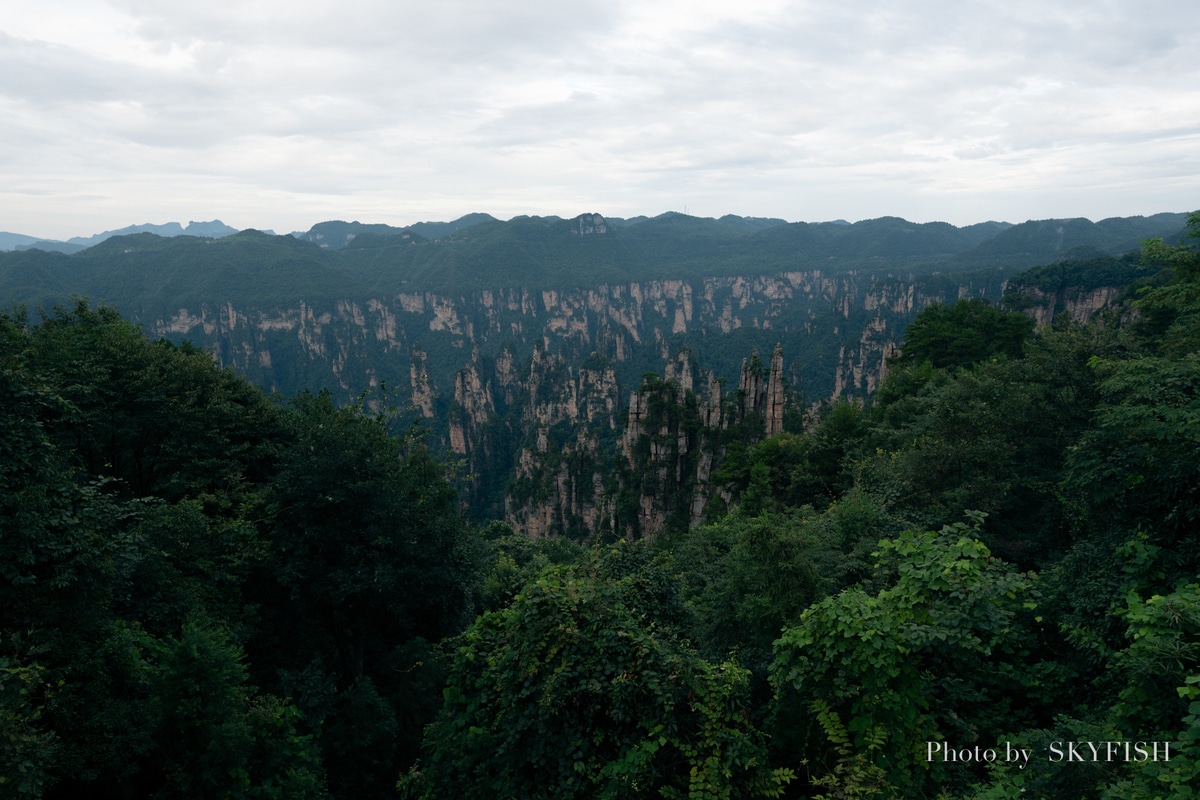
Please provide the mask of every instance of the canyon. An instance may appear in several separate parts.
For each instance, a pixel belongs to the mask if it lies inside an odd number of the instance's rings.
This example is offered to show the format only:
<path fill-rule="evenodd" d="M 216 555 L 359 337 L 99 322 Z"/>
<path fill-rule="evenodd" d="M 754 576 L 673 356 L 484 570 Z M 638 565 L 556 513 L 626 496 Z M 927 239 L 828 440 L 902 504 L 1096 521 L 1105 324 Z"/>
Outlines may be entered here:
<path fill-rule="evenodd" d="M 501 519 L 530 536 L 612 537 L 649 536 L 698 524 L 734 499 L 716 476 L 732 437 L 749 440 L 803 427 L 806 409 L 841 397 L 865 402 L 878 386 L 909 322 L 926 306 L 974 297 L 998 303 L 1017 286 L 1021 309 L 1044 325 L 1062 313 L 1080 322 L 1112 300 L 1127 278 L 1104 281 L 1114 256 L 1143 235 L 1182 224 L 1182 214 L 1091 223 L 1079 220 L 954 228 L 943 223 L 914 224 L 894 219 L 812 225 L 737 218 L 704 221 L 673 214 L 634 223 L 586 213 L 573 219 L 518 218 L 506 223 L 487 216 L 413 229 L 325 222 L 297 239 L 248 231 L 224 238 L 117 236 L 72 256 L 35 250 L 0 254 L 0 288 L 9 301 L 45 307 L 71 294 L 114 305 L 152 337 L 201 347 L 263 388 L 287 398 L 303 391 L 330 391 L 336 399 L 422 421 L 432 447 L 453 459 L 467 506 L 479 519 Z M 1046 253 L 1065 263 L 1085 255 L 1103 266 L 1026 281 L 1016 277 Z"/>

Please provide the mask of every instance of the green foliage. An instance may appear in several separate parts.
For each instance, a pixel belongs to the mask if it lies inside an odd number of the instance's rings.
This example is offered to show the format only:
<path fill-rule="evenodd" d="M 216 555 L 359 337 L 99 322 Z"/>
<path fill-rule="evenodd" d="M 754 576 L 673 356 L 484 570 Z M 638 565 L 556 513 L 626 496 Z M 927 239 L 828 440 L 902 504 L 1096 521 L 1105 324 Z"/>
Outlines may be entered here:
<path fill-rule="evenodd" d="M 807 432 L 785 432 L 748 444 L 735 440 L 730 442 L 727 454 L 714 476 L 715 481 L 741 491 L 740 502 L 744 512 L 752 515 L 764 510 L 811 505 L 822 510 L 853 487 L 853 464 L 858 448 L 869 432 L 869 420 L 859 402 L 843 399 L 832 402 L 824 402 L 810 412 L 815 421 Z"/>
<path fill-rule="evenodd" d="M 1059 260 L 1055 263 L 1026 270 L 1009 283 L 1003 302 L 1004 307 L 1014 310 L 1023 310 L 1037 303 L 1031 295 L 1030 290 L 1052 297 L 1063 292 L 1087 292 L 1104 287 L 1122 287 L 1132 283 L 1145 273 L 1135 251 L 1116 258 L 1092 252 L 1076 254 L 1082 257 Z"/>
<path fill-rule="evenodd" d="M 1125 599 L 1119 616 L 1126 624 L 1127 648 L 1111 652 L 1108 668 L 1120 686 L 1116 704 L 1079 709 L 1086 715 L 1080 720 L 1061 714 L 1051 729 L 1025 731 L 1011 738 L 1038 754 L 1050 753 L 1050 743 L 1077 742 L 1145 742 L 1147 752 L 1158 742 L 1157 757 L 1138 756 L 1136 749 L 1128 762 L 1121 747 L 1113 760 L 1096 763 L 1048 763 L 1043 759 L 1032 760 L 1027 770 L 996 769 L 970 797 L 977 800 L 1030 796 L 1083 796 L 1114 800 L 1182 800 L 1195 796 L 1200 765 L 1196 747 L 1200 744 L 1200 585 L 1193 583 L 1178 585 L 1174 591 L 1144 599 L 1132 590 Z M 1169 759 L 1163 749 L 1169 745 Z"/>
<path fill-rule="evenodd" d="M 162 774 L 164 783 L 157 796 L 181 797 L 266 798 L 326 798 L 320 764 L 310 736 L 297 735 L 296 727 L 301 717 L 295 707 L 270 696 L 261 696 L 246 686 L 247 674 L 240 649 L 218 631 L 191 621 L 183 626 L 178 638 L 145 639 L 145 679 L 149 685 L 148 715 L 158 720 L 155 736 L 157 746 L 149 755 L 154 770 Z"/>
<path fill-rule="evenodd" d="M 107 306 L 93 309 L 82 299 L 70 310 L 59 308 L 27 334 L 27 357 L 30 370 L 57 376 L 57 390 L 72 412 L 49 428 L 59 444 L 70 449 L 88 474 L 118 481 L 117 488 L 132 496 L 155 496 L 170 500 L 194 497 L 231 516 L 244 501 L 249 483 L 261 481 L 269 465 L 272 438 L 277 432 L 273 408 L 262 394 L 230 370 L 215 369 L 210 355 L 187 346 L 177 347 L 165 341 L 147 342 L 140 331 Z"/>
<path fill-rule="evenodd" d="M 335 407 L 328 397 L 302 396 L 291 408 L 280 408 L 199 350 L 148 341 L 113 311 L 80 303 L 29 329 L 21 312 L 0 316 L 0 551 L 0 621 L 4 775 L 16 781 L 5 789 L 35 796 L 325 797 L 327 773 L 339 797 L 385 792 L 416 755 L 421 729 L 434 716 L 443 674 L 431 642 L 462 628 L 472 612 L 479 547 L 439 464 L 412 435 L 399 440 L 388 433 L 389 419 Z"/>
<path fill-rule="evenodd" d="M 45 668 L 35 662 L 26 665 L 9 656 L 0 656 L 0 790 L 6 797 L 23 798 L 42 798 L 57 746 L 55 732 L 42 729 L 40 725 L 49 688 L 45 682 Z"/>
<path fill-rule="evenodd" d="M 389 434 L 386 416 L 367 416 L 354 407 L 337 407 L 328 393 L 297 397 L 288 420 L 293 442 L 280 454 L 278 469 L 272 481 L 269 507 L 277 529 L 272 539 L 277 577 L 294 601 L 313 608 L 297 608 L 298 616 L 312 616 L 345 631 L 380 625 L 383 638 L 440 637 L 460 624 L 468 608 L 466 588 L 472 566 L 464 537 L 469 532 L 441 467 L 413 434 L 398 440 Z M 361 674 L 361 665 L 352 665 L 355 657 L 343 653 L 349 672 Z"/>
<path fill-rule="evenodd" d="M 880 543 L 877 579 L 888 584 L 874 595 L 855 587 L 811 606 L 776 643 L 771 681 L 775 687 L 779 735 L 836 775 L 839 741 L 821 748 L 822 727 L 797 717 L 794 710 L 811 708 L 813 700 L 824 700 L 845 724 L 854 754 L 868 754 L 871 763 L 883 769 L 888 781 L 910 797 L 945 779 L 940 766 L 925 763 L 924 742 L 945 738 L 966 744 L 983 739 L 998 724 L 997 705 L 1013 687 L 1010 677 L 994 663 L 1012 644 L 1016 615 L 1032 593 L 1033 577 L 1012 571 L 972 535 L 974 527 L 959 522 L 936 533 L 909 533 Z M 959 691 L 958 683 L 970 684 L 972 692 Z"/>
<path fill-rule="evenodd" d="M 1094 362 L 1100 381 L 1101 401 L 1097 408 L 1097 424 L 1070 452 L 1070 487 L 1080 493 L 1088 513 L 1156 532 L 1188 559 L 1180 567 L 1187 570 L 1194 562 L 1189 556 L 1200 519 L 1200 498 L 1196 497 L 1200 483 L 1200 466 L 1194 456 L 1200 440 L 1200 355 L 1194 354 L 1178 359 L 1147 357 L 1134 360 Z"/>
<path fill-rule="evenodd" d="M 1135 327 L 1135 331 L 1152 351 L 1159 355 L 1180 356 L 1195 352 L 1200 346 L 1200 244 L 1194 243 L 1168 245 L 1159 237 L 1144 242 L 1142 260 L 1148 265 L 1161 268 L 1172 278 L 1164 284 L 1150 289 L 1136 304 L 1143 317 Z M 1200 240 L 1200 210 L 1188 216 L 1188 238 Z"/>
<path fill-rule="evenodd" d="M 605 532 L 611 537 L 637 538 L 645 534 L 641 524 L 641 498 L 649 498 L 656 507 L 668 510 L 663 533 L 668 535 L 686 532 L 690 526 L 691 506 L 696 486 L 696 466 L 704 449 L 713 447 L 713 431 L 702 426 L 699 402 L 694 393 L 682 389 L 677 383 L 664 381 L 652 373 L 647 373 L 638 394 L 645 406 L 645 413 L 640 423 L 640 433 L 629 459 L 617 459 L 614 530 Z"/>
<path fill-rule="evenodd" d="M 982 537 L 996 552 L 1023 565 L 1037 565 L 1054 559 L 1064 551 L 1074 510 L 1063 506 L 1061 485 L 1068 450 L 1092 424 L 1091 408 L 1099 397 L 1094 370 L 1087 365 L 1095 355 L 1114 348 L 1109 332 L 1066 327 L 1041 333 L 1028 344 L 1025 359 L 982 362 L 969 369 L 930 371 L 925 382 L 910 395 L 892 398 L 888 405 L 874 409 L 878 425 L 861 449 L 869 451 L 856 466 L 858 479 L 865 489 L 890 501 L 894 510 L 922 526 L 935 527 L 953 518 L 963 508 L 975 508 L 989 513 Z"/>
<path fill-rule="evenodd" d="M 323 797 L 385 796 L 414 761 L 427 722 L 423 761 L 400 781 L 408 795 L 506 797 L 779 796 L 794 767 L 810 768 L 809 795 L 1187 797 L 1194 789 L 1200 713 L 1196 468 L 1200 335 L 1195 246 L 1148 242 L 1141 266 L 1163 270 L 1143 283 L 1132 324 L 1118 312 L 1086 327 L 1062 324 L 1030 336 L 1026 323 L 977 303 L 930 310 L 913 329 L 869 416 L 855 403 L 828 404 L 769 440 L 753 415 L 719 433 L 703 427 L 697 398 L 653 374 L 644 377 L 648 416 L 634 471 L 610 476 L 619 533 L 633 532 L 642 494 L 678 511 L 655 546 L 588 551 L 568 540 L 528 541 L 497 522 L 481 538 L 465 520 L 444 470 L 413 430 L 396 437 L 397 417 L 338 406 L 330 394 L 304 394 L 288 405 L 274 403 L 195 348 L 150 342 L 112 310 L 77 303 L 27 328 L 23 310 L 0 316 L 0 794 L 35 797 L 120 796 Z M 925 740 L 965 745 L 1135 738 L 1174 741 L 1171 761 L 1120 765 L 1040 765 L 1021 772 L 924 763 Z M 405 248 L 467 272 L 492 236 L 513 264 L 604 265 L 615 240 L 557 239 L 558 221 L 528 220 Z M 697 457 L 726 450 L 718 477 L 740 503 L 718 523 L 688 531 Z M 92 253 L 92 268 L 111 256 L 136 284 L 157 264 L 176 264 L 188 248 L 139 239 Z M 365 240 L 351 252 L 363 287 L 425 278 L 388 267 L 406 259 L 390 241 Z M 824 228 L 743 226 L 737 237 L 814 242 L 848 263 L 853 248 Z M 232 240 L 219 261 L 249 283 L 268 280 L 236 268 L 234 250 L 266 254 L 274 242 L 254 234 Z M 305 245 L 269 268 L 324 269 L 335 261 Z M 647 222 L 621 229 L 619 249 L 654 251 Z M 989 512 L 935 534 L 896 533 L 905 526 L 936 528 L 966 507 Z M 895 245 L 914 232 L 895 219 L 867 226 Z M 701 256 L 734 235 L 700 220 Z M 579 441 L 580 431 L 562 423 L 546 430 L 551 449 Z M 495 453 L 514 455 L 516 424 L 493 430 Z M 1037 582 L 992 555 L 1047 567 Z M 594 467 L 583 446 L 554 466 Z M 440 362 L 456 353 L 448 333 L 428 351 Z M 655 366 L 643 352 L 622 363 L 635 375 Z M 697 221 L 667 217 L 662 230 L 687 231 Z M 920 236 L 948 242 L 954 231 L 922 228 Z M 613 432 L 584 431 L 590 442 L 612 443 Z"/>
<path fill-rule="evenodd" d="M 626 546 L 603 556 L 588 566 L 548 569 L 504 610 L 482 616 L 463 637 L 451 674 L 443 712 L 426 734 L 424 766 L 401 783 L 405 790 L 427 798 L 458 794 L 494 797 L 734 797 L 777 796 L 788 773 L 767 769 L 764 738 L 747 720 L 745 713 L 746 673 L 732 663 L 712 664 L 701 658 L 666 626 L 672 616 L 668 576 L 647 564 L 648 554 Z"/>
<path fill-rule="evenodd" d="M 997 310 L 984 299 L 959 300 L 952 306 L 933 304 L 921 312 L 906 330 L 897 359 L 900 363 L 918 364 L 928 361 L 936 368 L 966 366 L 991 357 L 1001 355 L 1011 358 L 1020 358 L 1025 342 L 1033 331 L 1034 321 L 1024 314 Z"/>
<path fill-rule="evenodd" d="M 691 532 L 672 549 L 671 569 L 679 578 L 693 624 L 691 637 L 706 657 L 716 658 L 737 649 L 743 664 L 764 673 L 772 643 L 784 625 L 794 622 L 802 610 L 833 587 L 822 567 L 837 560 L 836 550 L 813 534 L 812 514 L 803 512 L 788 516 L 764 515 L 751 517 L 738 513 Z"/>
<path fill-rule="evenodd" d="M 250 644 L 251 653 L 283 668 L 284 686 L 306 713 L 310 727 L 324 730 L 320 739 L 333 792 L 345 796 L 377 793 L 394 782 L 396 774 L 415 757 L 421 725 L 435 710 L 437 672 L 426 669 L 426 657 L 409 646 L 416 642 L 435 642 L 460 630 L 469 621 L 480 552 L 441 464 L 428 453 L 415 431 L 397 439 L 389 431 L 389 416 L 365 414 L 359 407 L 337 407 L 328 393 L 298 396 L 286 416 L 289 444 L 281 451 L 266 506 L 271 517 L 271 582 L 262 587 L 264 625 Z M 414 723 L 401 731 L 396 720 L 407 717 Z M 418 686 L 428 699 L 413 701 Z"/>
<path fill-rule="evenodd" d="M 485 572 L 481 585 L 483 611 L 495 611 L 506 607 L 520 590 L 549 566 L 578 563 L 584 556 L 585 550 L 572 540 L 562 538 L 532 539 L 516 533 L 506 523 L 492 522 L 484 532 L 491 564 L 490 571 Z"/>
<path fill-rule="evenodd" d="M 820 514 L 807 507 L 780 513 L 766 513 L 751 517 L 742 510 L 690 532 L 673 543 L 666 563 L 678 579 L 689 614 L 689 636 L 705 657 L 718 658 L 735 651 L 741 664 L 752 670 L 755 680 L 765 681 L 772 645 L 784 627 L 796 624 L 802 612 L 814 602 L 853 583 L 870 571 L 869 554 L 883 534 L 896 530 L 896 525 L 871 498 L 853 492 Z"/>
<path fill-rule="evenodd" d="M 1115 655 L 1116 665 L 1126 677 L 1126 685 L 1113 711 L 1117 727 L 1141 738 L 1152 736 L 1170 739 L 1179 720 L 1197 712 L 1191 706 L 1200 695 L 1200 691 L 1187 687 L 1200 681 L 1200 585 L 1191 583 L 1179 586 L 1167 595 L 1154 595 L 1145 600 L 1132 591 L 1126 599 L 1127 606 L 1122 616 L 1128 627 L 1129 647 Z"/>
<path fill-rule="evenodd" d="M 871 760 L 880 751 L 889 738 L 887 731 L 881 726 L 876 727 L 866 739 L 866 751 L 856 751 L 851 737 L 839 717 L 824 700 L 817 699 L 812 702 L 811 711 L 825 736 L 837 751 L 838 760 L 833 771 L 814 779 L 813 784 L 829 792 L 814 796 L 814 800 L 850 800 L 854 798 L 883 797 L 898 797 L 894 786 L 888 783 L 886 770 Z"/>

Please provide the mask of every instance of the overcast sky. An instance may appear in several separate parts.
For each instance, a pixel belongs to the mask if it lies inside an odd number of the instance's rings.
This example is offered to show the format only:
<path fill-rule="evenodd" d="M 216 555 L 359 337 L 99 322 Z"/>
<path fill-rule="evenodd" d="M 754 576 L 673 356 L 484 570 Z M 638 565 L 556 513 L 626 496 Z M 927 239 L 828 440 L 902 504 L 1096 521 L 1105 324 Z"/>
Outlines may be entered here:
<path fill-rule="evenodd" d="M 505 219 L 519 214 L 573 216 L 587 210 L 620 217 L 677 210 L 700 216 L 734 214 L 810 221 L 898 216 L 921 222 L 1124 216 L 1200 208 L 1200 33 L 1194 0 L 722 0 L 611 0 L 602 3 L 567 0 L 237 0 L 0 0 L 0 230 L 58 239 L 137 223 L 221 219 L 232 226 L 294 231 L 331 218 L 404 225 L 483 211 Z"/>

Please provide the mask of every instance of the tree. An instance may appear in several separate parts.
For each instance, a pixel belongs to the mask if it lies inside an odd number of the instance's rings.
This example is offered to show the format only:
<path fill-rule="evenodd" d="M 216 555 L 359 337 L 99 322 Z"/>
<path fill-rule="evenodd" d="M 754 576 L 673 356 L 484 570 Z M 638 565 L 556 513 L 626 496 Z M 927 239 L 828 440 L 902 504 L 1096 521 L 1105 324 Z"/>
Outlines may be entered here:
<path fill-rule="evenodd" d="M 1024 343 L 1034 330 L 1033 319 L 1021 313 L 996 310 L 985 299 L 961 299 L 951 306 L 935 303 L 923 310 L 906 329 L 897 361 L 902 364 L 919 364 L 928 360 L 935 368 L 950 368 L 969 365 L 998 354 L 1010 358 L 1021 358 Z"/>
<path fill-rule="evenodd" d="M 981 537 L 998 555 L 1026 566 L 1041 565 L 1059 556 L 1069 544 L 1069 512 L 1063 507 L 1061 486 L 1068 451 L 1092 424 L 1092 410 L 1098 397 L 1096 375 L 1088 361 L 1116 347 L 1113 332 L 1068 326 L 1043 332 L 1029 342 L 1023 359 L 982 362 L 966 369 L 932 371 L 925 385 L 877 410 L 877 424 L 861 450 L 865 454 L 857 464 L 857 478 L 864 489 L 888 502 L 894 511 L 920 526 L 934 528 L 953 520 L 962 508 L 978 509 L 989 514 Z"/>
<path fill-rule="evenodd" d="M 873 595 L 859 586 L 812 605 L 776 643 L 771 678 L 776 691 L 777 735 L 835 776 L 837 763 L 850 753 L 863 754 L 903 796 L 916 796 L 945 776 L 926 762 L 925 742 L 943 740 L 969 744 L 987 740 L 1003 722 L 1015 683 L 1011 674 L 993 660 L 998 652 L 1013 647 L 1015 618 L 1033 591 L 1033 577 L 1015 572 L 996 558 L 972 535 L 980 520 L 976 514 L 974 525 L 956 523 L 937 532 L 909 533 L 880 542 L 876 581 L 887 585 Z M 874 779 L 864 764 L 859 764 L 858 779 Z"/>
<path fill-rule="evenodd" d="M 462 630 L 472 614 L 477 554 L 473 531 L 463 516 L 442 464 L 428 453 L 415 431 L 399 438 L 390 434 L 388 414 L 370 415 L 357 406 L 337 407 L 328 393 L 298 396 L 286 416 L 289 444 L 279 454 L 278 469 L 270 485 L 267 507 L 272 522 L 271 575 L 260 587 L 264 624 L 249 646 L 253 662 L 275 665 L 283 677 L 278 692 L 295 697 L 312 731 L 319 730 L 332 791 L 341 796 L 375 794 L 394 784 L 396 775 L 415 757 L 422 727 L 436 712 L 437 685 L 442 678 L 427 645 Z"/>
<path fill-rule="evenodd" d="M 663 562 L 680 583 L 680 592 L 688 612 L 688 635 L 706 658 L 721 658 L 735 651 L 739 662 L 765 683 L 772 645 L 784 627 L 794 625 L 806 607 L 858 580 L 871 566 L 867 556 L 882 535 L 898 526 L 873 499 L 859 492 L 851 492 L 819 514 L 808 506 L 752 516 L 740 511 L 690 532 L 676 541 Z"/>
<path fill-rule="evenodd" d="M 1187 223 L 1187 238 L 1199 241 L 1169 246 L 1160 239 L 1150 239 L 1143 243 L 1142 262 L 1145 266 L 1162 269 L 1170 279 L 1161 285 L 1150 288 L 1135 304 L 1142 316 L 1133 329 L 1145 345 L 1156 355 L 1178 357 L 1193 353 L 1200 347 L 1200 210 L 1189 215 Z"/>
<path fill-rule="evenodd" d="M 451 796 L 550 798 L 727 797 L 778 796 L 789 775 L 767 769 L 765 740 L 747 719 L 747 674 L 732 663 L 710 664 L 671 631 L 671 621 L 682 612 L 672 598 L 671 579 L 648 563 L 649 552 L 635 545 L 623 545 L 583 567 L 549 567 L 504 610 L 482 616 L 464 635 L 452 668 L 444 708 L 425 736 L 423 766 L 400 783 L 405 792 L 425 798 Z"/>
<path fill-rule="evenodd" d="M 178 347 L 164 340 L 149 342 L 137 327 L 108 307 L 93 308 L 82 299 L 70 310 L 58 308 L 27 334 L 27 356 L 31 370 L 55 377 L 61 397 L 73 407 L 71 417 L 47 428 L 58 443 L 71 450 L 86 473 L 115 481 L 113 488 L 128 496 L 155 496 L 171 501 L 187 498 L 203 500 L 210 514 L 235 516 L 253 488 L 269 475 L 274 442 L 280 433 L 273 406 L 260 391 L 229 369 L 216 368 L 210 355 L 186 344 Z"/>
<path fill-rule="evenodd" d="M 154 796 L 279 799 L 328 797 L 312 737 L 296 733 L 301 714 L 293 705 L 247 687 L 248 676 L 241 650 L 218 630 L 194 620 L 184 624 L 178 636 L 160 640 L 144 635 L 144 678 L 150 689 L 145 715 L 156 721 L 155 748 L 149 754 L 141 777 L 160 774 L 162 785 Z"/>
<path fill-rule="evenodd" d="M 1154 240 L 1144 247 L 1143 261 L 1168 265 L 1172 276 L 1168 282 L 1148 292 L 1135 306 L 1144 315 L 1125 339 L 1128 349 L 1123 353 L 1097 355 L 1089 363 L 1098 380 L 1099 400 L 1095 408 L 1095 426 L 1081 436 L 1070 452 L 1066 488 L 1080 506 L 1088 525 L 1101 529 L 1120 528 L 1123 540 L 1138 529 L 1151 535 L 1152 543 L 1161 548 L 1158 569 L 1165 569 L 1169 577 L 1154 588 L 1168 588 L 1174 578 L 1192 577 L 1200 566 L 1196 556 L 1200 521 L 1200 463 L 1195 456 L 1200 443 L 1200 249 L 1193 245 L 1166 246 Z M 1200 238 L 1200 214 L 1189 216 L 1190 236 Z"/>

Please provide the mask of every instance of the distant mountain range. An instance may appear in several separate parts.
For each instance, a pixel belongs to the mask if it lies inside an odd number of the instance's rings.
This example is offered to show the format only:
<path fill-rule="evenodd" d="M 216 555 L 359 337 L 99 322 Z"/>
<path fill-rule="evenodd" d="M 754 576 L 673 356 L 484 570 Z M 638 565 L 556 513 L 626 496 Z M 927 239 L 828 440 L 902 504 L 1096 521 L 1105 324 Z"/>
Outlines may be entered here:
<path fill-rule="evenodd" d="M 206 222 L 190 221 L 186 227 L 177 222 L 171 222 L 159 225 L 146 223 L 108 231 L 85 237 L 73 237 L 67 241 L 47 240 L 22 234 L 0 232 L 0 251 L 37 249 L 70 254 L 81 251 L 113 237 L 145 233 L 166 237 L 185 235 L 206 238 L 218 238 L 238 233 L 237 229 L 227 225 L 219 220 Z"/>
<path fill-rule="evenodd" d="M 913 224 L 899 218 L 887 217 L 851 223 L 841 219 L 824 223 L 790 223 L 782 219 L 727 215 L 718 219 L 690 217 L 672 211 L 658 216 L 624 218 L 585 214 L 570 220 L 555 216 L 514 218 L 505 222 L 487 213 L 472 213 L 449 222 L 431 221 L 404 226 L 334 220 L 318 223 L 307 231 L 290 233 L 293 239 L 312 243 L 325 250 L 360 249 L 375 250 L 448 238 L 477 227 L 462 250 L 487 249 L 505 238 L 523 238 L 594 217 L 602 220 L 604 230 L 579 228 L 579 234 L 625 231 L 640 240 L 682 235 L 698 244 L 773 231 L 752 244 L 750 250 L 784 248 L 812 254 L 822 250 L 830 259 L 892 258 L 899 256 L 942 259 L 951 255 L 970 265 L 992 260 L 1006 264 L 1023 255 L 1038 264 L 1074 247 L 1090 247 L 1097 253 L 1116 253 L 1136 247 L 1138 238 L 1150 235 L 1166 236 L 1178 229 L 1179 214 L 1159 214 L 1148 217 L 1112 218 L 1095 223 L 1081 218 L 1030 221 L 1017 225 L 1005 222 L 987 222 L 960 228 L 944 223 Z M 220 238 L 240 232 L 218 220 L 206 222 L 143 224 L 57 241 L 18 233 L 0 232 L 0 252 L 36 249 L 70 254 L 84 250 L 114 237 L 148 233 L 165 238 L 181 236 Z"/>

